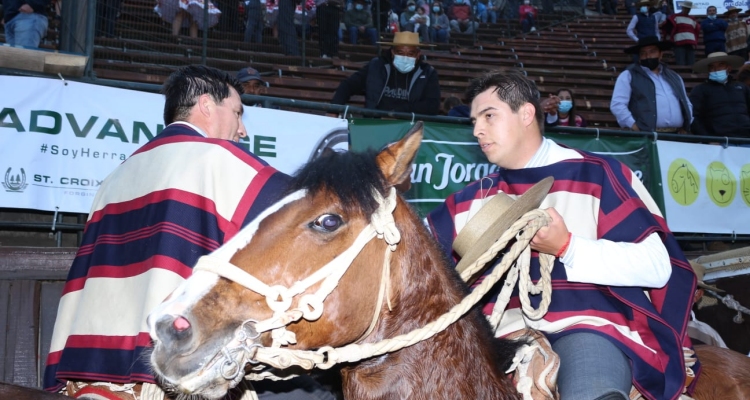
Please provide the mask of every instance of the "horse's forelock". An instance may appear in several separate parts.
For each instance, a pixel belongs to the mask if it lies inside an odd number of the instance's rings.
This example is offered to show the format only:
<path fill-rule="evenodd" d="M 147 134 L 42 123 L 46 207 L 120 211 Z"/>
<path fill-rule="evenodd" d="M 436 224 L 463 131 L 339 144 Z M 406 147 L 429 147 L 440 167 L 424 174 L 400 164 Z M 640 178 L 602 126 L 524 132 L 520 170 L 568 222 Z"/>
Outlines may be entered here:
<path fill-rule="evenodd" d="M 300 169 L 295 175 L 289 189 L 290 193 L 302 189 L 307 190 L 311 195 L 315 195 L 322 191 L 327 191 L 339 198 L 343 209 L 348 214 L 361 212 L 369 216 L 377 209 L 378 204 L 373 197 L 372 190 L 374 189 L 381 193 L 385 192 L 385 180 L 375 160 L 375 152 L 369 151 L 364 153 L 344 152 L 336 152 L 312 161 Z"/>

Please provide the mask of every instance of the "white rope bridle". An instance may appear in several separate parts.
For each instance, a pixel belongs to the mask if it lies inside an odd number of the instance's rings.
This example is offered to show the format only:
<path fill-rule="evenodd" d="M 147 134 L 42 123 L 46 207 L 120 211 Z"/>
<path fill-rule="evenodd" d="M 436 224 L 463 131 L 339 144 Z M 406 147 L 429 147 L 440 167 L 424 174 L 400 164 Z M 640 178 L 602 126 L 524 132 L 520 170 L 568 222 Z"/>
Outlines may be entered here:
<path fill-rule="evenodd" d="M 246 288 L 264 296 L 269 307 L 273 312 L 272 317 L 262 321 L 245 320 L 235 332 L 235 337 L 225 346 L 217 359 L 204 366 L 204 369 L 211 367 L 218 361 L 223 360 L 221 373 L 228 380 L 236 380 L 243 370 L 245 363 L 270 362 L 256 357 L 260 345 L 248 343 L 264 332 L 271 331 L 272 341 L 272 348 L 283 350 L 279 347 L 297 343 L 293 332 L 287 330 L 286 326 L 301 319 L 315 321 L 322 315 L 324 307 L 323 302 L 337 286 L 341 278 L 364 247 L 375 237 L 385 240 L 389 247 L 386 247 L 378 299 L 372 321 L 362 338 L 370 334 L 375 326 L 385 297 L 390 309 L 390 300 L 387 295 L 390 272 L 390 254 L 394 251 L 401 238 L 392 214 L 397 204 L 397 196 L 395 188 L 391 188 L 386 198 L 373 189 L 373 196 L 379 206 L 371 216 L 371 221 L 359 234 L 349 248 L 314 273 L 288 287 L 281 285 L 269 286 L 245 271 L 227 261 L 222 257 L 204 256 L 199 259 L 193 270 L 210 272 L 239 284 Z M 299 299 L 295 308 L 290 308 L 294 297 L 304 293 L 319 282 L 321 286 L 313 293 L 304 294 Z M 273 364 L 286 364 L 285 357 L 275 356 Z M 250 237 L 244 239 L 245 243 L 249 243 Z M 291 200 L 302 196 L 296 195 Z"/>

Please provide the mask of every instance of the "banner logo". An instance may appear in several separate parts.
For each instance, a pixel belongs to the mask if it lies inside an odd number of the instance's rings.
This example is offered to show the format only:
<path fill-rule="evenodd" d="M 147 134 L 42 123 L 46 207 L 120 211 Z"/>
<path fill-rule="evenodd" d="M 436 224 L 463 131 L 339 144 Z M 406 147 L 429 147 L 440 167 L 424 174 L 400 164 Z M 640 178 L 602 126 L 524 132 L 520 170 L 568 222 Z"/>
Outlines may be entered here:
<path fill-rule="evenodd" d="M 700 188 L 700 177 L 694 166 L 689 161 L 679 158 L 672 162 L 669 167 L 667 175 L 669 191 L 673 199 L 680 205 L 687 206 L 695 202 L 698 196 Z"/>
<path fill-rule="evenodd" d="M 20 169 L 20 174 L 12 174 L 12 167 L 9 167 L 5 174 L 3 185 L 8 192 L 23 192 L 27 186 L 25 172 L 23 168 Z"/>
<path fill-rule="evenodd" d="M 736 186 L 737 182 L 733 173 L 722 163 L 718 161 L 714 161 L 708 165 L 706 176 L 706 180 L 709 198 L 717 205 L 724 208 L 733 202 L 736 192 Z"/>

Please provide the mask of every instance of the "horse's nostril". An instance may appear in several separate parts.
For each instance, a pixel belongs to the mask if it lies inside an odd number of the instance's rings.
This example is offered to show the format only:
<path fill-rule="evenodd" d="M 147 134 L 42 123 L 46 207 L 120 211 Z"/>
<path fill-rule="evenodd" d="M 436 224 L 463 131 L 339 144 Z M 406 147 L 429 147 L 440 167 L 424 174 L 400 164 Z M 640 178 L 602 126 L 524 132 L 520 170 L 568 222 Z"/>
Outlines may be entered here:
<path fill-rule="evenodd" d="M 173 327 L 177 332 L 181 332 L 185 330 L 190 328 L 190 323 L 184 317 L 180 316 L 175 319 L 173 323 Z"/>

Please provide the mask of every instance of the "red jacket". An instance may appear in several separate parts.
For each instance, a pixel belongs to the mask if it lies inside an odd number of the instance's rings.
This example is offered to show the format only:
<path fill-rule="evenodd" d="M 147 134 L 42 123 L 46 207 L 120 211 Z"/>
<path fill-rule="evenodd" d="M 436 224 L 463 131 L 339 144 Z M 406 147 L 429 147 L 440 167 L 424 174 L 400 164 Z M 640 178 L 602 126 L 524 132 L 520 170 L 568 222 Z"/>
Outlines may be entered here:
<path fill-rule="evenodd" d="M 526 4 L 519 6 L 519 14 L 520 18 L 519 21 L 522 21 L 521 22 L 527 18 L 526 16 L 528 13 L 532 13 L 533 17 L 536 18 L 537 16 L 537 8 L 531 5 L 524 5 Z"/>
<path fill-rule="evenodd" d="M 688 15 L 674 14 L 669 16 L 668 20 L 672 27 L 670 34 L 670 38 L 676 46 L 690 45 L 697 46 L 698 42 L 697 40 L 700 32 L 700 24 L 692 17 Z"/>

